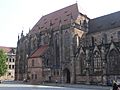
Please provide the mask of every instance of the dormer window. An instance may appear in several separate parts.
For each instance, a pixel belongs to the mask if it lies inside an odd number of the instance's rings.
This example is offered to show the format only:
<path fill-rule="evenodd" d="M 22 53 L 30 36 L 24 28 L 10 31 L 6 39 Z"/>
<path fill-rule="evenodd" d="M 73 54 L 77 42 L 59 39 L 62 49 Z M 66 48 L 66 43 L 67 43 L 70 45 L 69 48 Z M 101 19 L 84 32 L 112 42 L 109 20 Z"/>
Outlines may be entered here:
<path fill-rule="evenodd" d="M 47 20 L 45 17 L 44 21 Z"/>
<path fill-rule="evenodd" d="M 68 11 L 65 11 L 66 14 Z"/>
<path fill-rule="evenodd" d="M 41 27 L 41 29 L 43 28 L 45 27 Z"/>
<path fill-rule="evenodd" d="M 63 20 L 65 21 L 69 20 L 67 19 Z"/>
<path fill-rule="evenodd" d="M 72 14 L 67 14 L 67 16 L 70 16 Z"/>
<path fill-rule="evenodd" d="M 43 23 L 46 24 L 48 22 Z"/>
<path fill-rule="evenodd" d="M 55 18 L 55 20 L 58 20 L 58 18 Z"/>
<path fill-rule="evenodd" d="M 37 28 L 40 29 L 40 27 Z"/>
<path fill-rule="evenodd" d="M 52 23 L 53 26 L 55 23 Z"/>
<path fill-rule="evenodd" d="M 111 25 L 115 25 L 116 23 L 114 20 L 111 24 Z"/>

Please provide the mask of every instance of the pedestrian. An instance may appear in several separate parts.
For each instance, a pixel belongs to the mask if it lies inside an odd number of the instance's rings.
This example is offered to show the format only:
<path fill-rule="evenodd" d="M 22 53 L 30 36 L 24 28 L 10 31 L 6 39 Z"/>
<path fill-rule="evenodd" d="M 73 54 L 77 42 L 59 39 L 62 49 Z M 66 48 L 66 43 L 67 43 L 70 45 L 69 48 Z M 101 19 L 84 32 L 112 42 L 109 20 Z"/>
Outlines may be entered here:
<path fill-rule="evenodd" d="M 118 86 L 118 90 L 120 90 L 120 84 L 116 85 Z"/>
<path fill-rule="evenodd" d="M 57 82 L 59 81 L 55 80 L 56 83 L 59 83 Z"/>
<path fill-rule="evenodd" d="M 118 90 L 118 86 L 116 82 L 114 82 L 113 85 L 113 90 Z"/>

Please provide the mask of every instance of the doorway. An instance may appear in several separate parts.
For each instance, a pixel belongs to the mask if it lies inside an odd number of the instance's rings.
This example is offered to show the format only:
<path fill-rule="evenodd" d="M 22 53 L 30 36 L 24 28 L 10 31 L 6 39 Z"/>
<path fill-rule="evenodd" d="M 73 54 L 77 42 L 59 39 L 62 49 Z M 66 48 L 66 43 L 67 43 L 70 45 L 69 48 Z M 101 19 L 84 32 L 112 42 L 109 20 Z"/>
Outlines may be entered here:
<path fill-rule="evenodd" d="M 65 81 L 65 83 L 70 83 L 70 73 L 69 69 L 65 68 L 63 72 L 64 77 Z"/>

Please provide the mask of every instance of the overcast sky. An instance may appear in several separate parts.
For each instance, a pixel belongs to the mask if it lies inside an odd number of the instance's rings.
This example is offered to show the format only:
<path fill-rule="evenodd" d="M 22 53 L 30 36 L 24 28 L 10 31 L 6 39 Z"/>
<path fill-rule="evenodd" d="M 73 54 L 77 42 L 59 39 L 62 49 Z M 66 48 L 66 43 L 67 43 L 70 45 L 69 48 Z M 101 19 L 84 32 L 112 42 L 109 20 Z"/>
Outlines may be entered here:
<path fill-rule="evenodd" d="M 77 2 L 80 9 L 82 6 L 82 9 L 86 12 L 83 14 L 86 14 L 89 18 L 93 18 L 118 11 L 120 11 L 120 0 L 0 0 L 0 46 L 16 47 L 17 45 L 17 38 L 18 34 L 20 34 L 23 29 L 24 33 L 25 36 L 27 32 L 28 34 L 29 28 L 32 28 L 35 24 L 41 17 L 42 16 L 48 14 L 52 12 L 60 9 L 75 3 Z"/>

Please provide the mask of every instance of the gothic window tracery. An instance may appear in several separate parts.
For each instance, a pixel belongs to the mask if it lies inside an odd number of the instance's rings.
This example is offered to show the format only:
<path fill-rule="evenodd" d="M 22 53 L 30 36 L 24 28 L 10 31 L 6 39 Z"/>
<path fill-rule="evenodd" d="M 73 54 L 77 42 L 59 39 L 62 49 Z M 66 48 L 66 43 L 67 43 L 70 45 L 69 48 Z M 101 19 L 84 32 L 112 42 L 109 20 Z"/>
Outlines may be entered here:
<path fill-rule="evenodd" d="M 68 32 L 66 30 L 64 37 L 64 49 L 65 53 L 64 51 L 65 59 L 67 61 L 69 61 L 70 57 L 70 36 Z"/>
<path fill-rule="evenodd" d="M 100 54 L 98 51 L 95 51 L 94 54 L 94 58 L 93 56 L 94 62 L 93 61 L 94 65 L 94 72 L 99 71 L 103 70 L 102 69 L 102 62 Z"/>
<path fill-rule="evenodd" d="M 80 71 L 81 74 L 85 74 L 86 72 L 86 63 L 85 54 L 83 53 L 80 54 L 80 59 L 79 63 Z"/>
<path fill-rule="evenodd" d="M 55 66 L 58 67 L 60 66 L 60 59 L 59 46 L 59 34 L 57 34 L 59 33 L 55 34 L 54 40 L 55 39 L 54 45 L 55 51 Z"/>
<path fill-rule="evenodd" d="M 119 70 L 120 62 L 120 58 L 119 54 L 116 50 L 112 49 L 114 50 L 111 50 L 108 56 L 108 70 L 109 74 L 120 74 L 120 68 Z"/>

